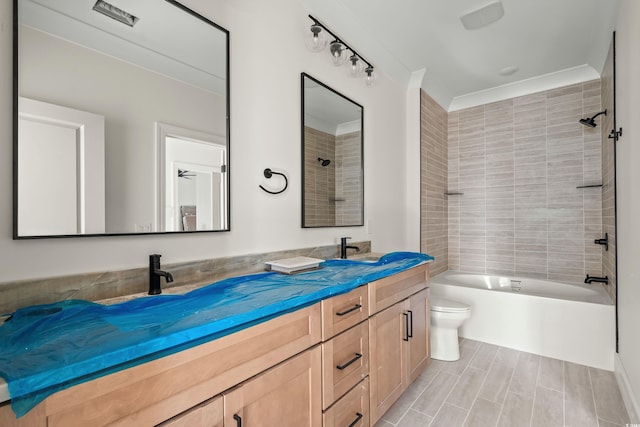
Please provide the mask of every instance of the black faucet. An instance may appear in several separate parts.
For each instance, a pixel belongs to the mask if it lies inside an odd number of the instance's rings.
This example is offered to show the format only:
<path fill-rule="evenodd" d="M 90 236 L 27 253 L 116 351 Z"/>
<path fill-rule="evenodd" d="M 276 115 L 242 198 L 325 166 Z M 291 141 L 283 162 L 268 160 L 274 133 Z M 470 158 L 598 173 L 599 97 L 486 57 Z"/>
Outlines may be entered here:
<path fill-rule="evenodd" d="M 173 282 L 173 277 L 171 273 L 164 271 L 160 270 L 160 259 L 161 255 L 157 254 L 153 254 L 149 256 L 149 274 L 150 278 L 149 283 L 149 288 L 148 295 L 157 295 L 162 293 L 160 282 L 160 277 L 163 276 L 165 277 L 167 283 Z"/>
<path fill-rule="evenodd" d="M 360 252 L 360 248 L 356 246 L 351 246 L 347 245 L 347 239 L 351 239 L 351 237 L 342 237 L 341 239 L 341 243 L 340 258 L 342 259 L 346 259 L 347 257 L 347 250 L 350 249 L 354 249 L 357 251 L 355 252 Z"/>
<path fill-rule="evenodd" d="M 594 282 L 603 283 L 608 285 L 609 281 L 608 280 L 608 276 L 602 277 L 589 276 L 587 273 L 584 283 L 589 284 L 593 283 Z"/>

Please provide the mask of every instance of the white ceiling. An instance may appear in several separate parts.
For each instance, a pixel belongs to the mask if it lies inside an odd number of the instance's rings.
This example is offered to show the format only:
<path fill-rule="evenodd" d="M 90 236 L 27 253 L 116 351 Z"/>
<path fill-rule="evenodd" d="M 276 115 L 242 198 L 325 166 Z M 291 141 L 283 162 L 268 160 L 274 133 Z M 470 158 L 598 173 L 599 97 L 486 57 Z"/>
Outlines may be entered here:
<path fill-rule="evenodd" d="M 487 4 L 492 0 L 302 0 L 314 16 L 339 35 L 387 75 L 402 82 L 408 82 L 413 72 L 425 69 L 422 87 L 446 109 L 451 110 L 598 77 L 605 61 L 620 0 L 502 0 L 505 13 L 502 19 L 483 28 L 475 30 L 465 30 L 460 20 L 461 15 Z M 509 66 L 519 67 L 519 71 L 509 76 L 501 76 L 498 71 Z"/>

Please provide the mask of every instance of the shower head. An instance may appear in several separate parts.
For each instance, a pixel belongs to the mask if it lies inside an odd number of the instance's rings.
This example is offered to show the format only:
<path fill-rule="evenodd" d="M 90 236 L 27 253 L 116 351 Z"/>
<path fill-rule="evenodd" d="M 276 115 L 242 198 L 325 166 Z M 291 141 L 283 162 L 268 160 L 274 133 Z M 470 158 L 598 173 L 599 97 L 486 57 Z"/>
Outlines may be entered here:
<path fill-rule="evenodd" d="M 594 119 L 598 116 L 604 114 L 605 116 L 607 112 L 606 108 L 604 111 L 598 113 L 591 117 L 587 118 L 580 119 L 579 122 L 580 123 L 586 126 L 594 128 L 597 126 Z"/>
<path fill-rule="evenodd" d="M 331 161 L 328 159 L 323 159 L 319 157 L 318 160 L 321 164 L 324 168 L 325 167 L 329 165 Z"/>

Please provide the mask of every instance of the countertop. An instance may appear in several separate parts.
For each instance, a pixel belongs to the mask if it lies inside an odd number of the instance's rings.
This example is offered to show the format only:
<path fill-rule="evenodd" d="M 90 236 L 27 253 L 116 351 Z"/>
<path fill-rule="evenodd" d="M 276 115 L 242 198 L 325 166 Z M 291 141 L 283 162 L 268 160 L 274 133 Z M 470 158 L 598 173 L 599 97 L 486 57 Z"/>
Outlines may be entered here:
<path fill-rule="evenodd" d="M 357 287 L 432 260 L 428 255 L 413 253 L 392 253 L 381 257 L 379 261 L 330 260 L 323 263 L 321 269 L 293 275 L 286 275 L 270 272 L 227 279 L 188 292 L 194 285 L 181 289 L 184 295 L 166 295 L 141 298 L 134 296 L 124 302 L 104 301 L 107 305 L 81 301 L 64 301 L 50 305 L 29 307 L 17 311 L 12 319 L 0 327 L 0 374 L 12 383 L 12 406 L 16 413 L 24 413 L 54 392 L 88 380 L 174 353 L 315 303 L 323 299 L 348 292 Z M 0 379 L 0 403 L 10 398 L 7 383 Z M 360 258 L 369 259 L 372 254 L 364 254 Z"/>

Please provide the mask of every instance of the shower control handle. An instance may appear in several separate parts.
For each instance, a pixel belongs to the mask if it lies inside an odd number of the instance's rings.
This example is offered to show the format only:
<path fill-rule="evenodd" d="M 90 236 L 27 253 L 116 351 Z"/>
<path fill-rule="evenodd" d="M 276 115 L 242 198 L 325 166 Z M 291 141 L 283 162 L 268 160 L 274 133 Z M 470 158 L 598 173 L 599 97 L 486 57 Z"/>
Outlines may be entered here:
<path fill-rule="evenodd" d="M 605 251 L 608 251 L 609 247 L 608 237 L 608 233 L 605 233 L 605 237 L 601 239 L 596 239 L 594 240 L 594 244 L 602 245 L 605 246 Z"/>

